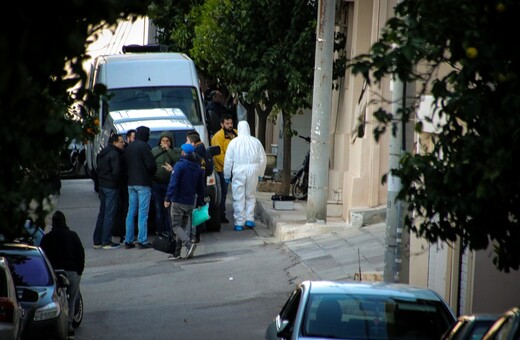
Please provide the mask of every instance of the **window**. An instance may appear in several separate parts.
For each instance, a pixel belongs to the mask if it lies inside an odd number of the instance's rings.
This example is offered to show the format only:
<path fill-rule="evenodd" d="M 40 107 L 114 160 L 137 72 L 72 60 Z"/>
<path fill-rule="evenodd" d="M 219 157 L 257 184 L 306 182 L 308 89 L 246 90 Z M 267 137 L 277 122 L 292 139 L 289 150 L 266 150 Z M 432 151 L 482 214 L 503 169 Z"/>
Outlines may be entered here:
<path fill-rule="evenodd" d="M 47 286 L 52 285 L 52 277 L 47 266 L 44 258 L 40 256 L 10 255 L 6 255 L 11 271 L 12 271 L 16 286 Z"/>
<path fill-rule="evenodd" d="M 202 125 L 201 109 L 196 88 L 186 87 L 141 87 L 139 88 L 111 89 L 108 96 L 108 106 L 110 111 L 132 110 L 136 109 L 173 108 L 177 108 L 181 110 L 188 119 L 192 125 Z"/>

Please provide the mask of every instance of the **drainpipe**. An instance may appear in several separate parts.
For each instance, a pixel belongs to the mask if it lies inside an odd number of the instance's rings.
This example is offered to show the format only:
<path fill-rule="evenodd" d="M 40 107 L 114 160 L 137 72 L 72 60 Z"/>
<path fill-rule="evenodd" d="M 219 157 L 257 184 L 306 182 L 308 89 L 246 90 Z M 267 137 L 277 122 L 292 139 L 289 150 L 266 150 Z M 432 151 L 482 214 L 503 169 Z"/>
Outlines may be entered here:
<path fill-rule="evenodd" d="M 331 108 L 333 48 L 334 38 L 335 8 L 335 0 L 319 0 L 316 34 L 315 68 L 314 75 L 312 116 L 308 191 L 307 208 L 307 223 L 325 223 L 327 214 L 328 180 L 328 168 L 330 153 L 329 133 Z"/>

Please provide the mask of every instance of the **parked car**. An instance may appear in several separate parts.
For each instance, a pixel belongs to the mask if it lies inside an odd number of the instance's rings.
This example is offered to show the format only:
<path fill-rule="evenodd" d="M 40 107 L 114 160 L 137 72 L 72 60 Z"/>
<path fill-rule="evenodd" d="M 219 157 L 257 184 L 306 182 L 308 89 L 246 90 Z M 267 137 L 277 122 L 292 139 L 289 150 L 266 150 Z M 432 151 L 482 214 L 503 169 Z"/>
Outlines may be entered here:
<path fill-rule="evenodd" d="M 486 332 L 490 327 L 497 319 L 499 315 L 493 314 L 471 314 L 469 315 L 462 315 L 458 317 L 457 321 L 443 336 L 440 340 L 458 340 L 481 339 Z"/>
<path fill-rule="evenodd" d="M 320 281 L 304 281 L 297 286 L 291 294 L 280 312 L 268 326 L 265 335 L 265 339 L 407 339 L 439 339 L 443 333 L 455 323 L 456 317 L 446 302 L 433 290 L 400 284 Z"/>
<path fill-rule="evenodd" d="M 487 340 L 495 339 L 506 340 L 516 340 L 520 339 L 520 306 L 516 306 L 508 310 L 501 315 L 499 317 L 493 324 L 485 334 L 482 339 Z"/>
<path fill-rule="evenodd" d="M 21 339 L 25 313 L 18 300 L 15 287 L 14 281 L 6 260 L 4 257 L 0 257 L 0 339 L 7 340 L 17 340 Z"/>
<path fill-rule="evenodd" d="M 67 293 L 68 279 L 63 273 L 55 272 L 41 248 L 36 246 L 13 242 L 0 244 L 0 255 L 6 258 L 14 279 L 17 295 L 26 314 L 26 319 L 23 334 L 23 339 L 41 338 L 68 339 L 68 312 Z M 31 292 L 35 293 L 32 298 L 24 298 L 24 296 Z"/>

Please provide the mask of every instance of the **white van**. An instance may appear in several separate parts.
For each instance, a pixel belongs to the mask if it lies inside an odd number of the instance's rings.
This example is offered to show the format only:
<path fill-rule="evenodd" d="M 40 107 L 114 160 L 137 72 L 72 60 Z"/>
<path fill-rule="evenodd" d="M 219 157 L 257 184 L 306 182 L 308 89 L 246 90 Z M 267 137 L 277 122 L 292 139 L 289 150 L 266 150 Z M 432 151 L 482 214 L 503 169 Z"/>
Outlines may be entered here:
<path fill-rule="evenodd" d="M 100 113 L 95 113 L 100 121 L 101 132 L 86 146 L 87 172 L 95 181 L 96 155 L 107 145 L 109 136 L 115 133 L 125 135 L 127 131 L 142 125 L 149 127 L 151 131 L 149 143 L 153 149 L 158 143 L 160 134 L 164 131 L 170 131 L 174 137 L 174 147 L 179 147 L 185 142 L 187 131 L 195 130 L 199 133 L 202 141 L 209 149 L 209 139 L 205 121 L 204 107 L 198 77 L 194 63 L 187 55 L 179 53 L 151 52 L 100 56 L 96 58 L 91 70 L 89 85 L 92 89 L 100 83 L 107 87 L 107 95 L 100 104 Z M 215 174 L 207 178 L 207 194 L 210 198 L 210 213 L 213 217 L 206 226 L 211 230 L 220 230 L 220 218 L 218 206 L 220 199 L 220 185 Z"/>

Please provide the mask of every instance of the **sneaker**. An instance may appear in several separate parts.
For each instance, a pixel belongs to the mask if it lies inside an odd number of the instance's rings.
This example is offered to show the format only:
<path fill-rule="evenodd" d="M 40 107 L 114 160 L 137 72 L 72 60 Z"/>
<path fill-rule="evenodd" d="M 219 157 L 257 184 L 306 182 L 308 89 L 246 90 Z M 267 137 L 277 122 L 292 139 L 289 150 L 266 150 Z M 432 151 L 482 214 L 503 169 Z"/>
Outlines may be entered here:
<path fill-rule="evenodd" d="M 125 244 L 125 249 L 130 249 L 135 248 L 135 244 L 133 243 L 125 243 L 124 246 Z"/>
<path fill-rule="evenodd" d="M 101 249 L 103 246 L 100 244 L 94 244 L 93 247 L 93 249 Z"/>
<path fill-rule="evenodd" d="M 246 227 L 253 228 L 256 226 L 254 221 L 246 221 L 245 224 Z"/>
<path fill-rule="evenodd" d="M 227 216 L 221 216 L 221 223 L 227 223 L 231 222 L 225 217 Z"/>
<path fill-rule="evenodd" d="M 243 227 L 239 225 L 235 225 L 234 228 L 235 231 L 242 231 L 243 229 Z"/>
<path fill-rule="evenodd" d="M 177 260 L 182 259 L 182 256 L 179 254 L 171 254 L 168 256 L 168 260 Z"/>
<path fill-rule="evenodd" d="M 102 249 L 117 249 L 121 247 L 121 245 L 116 243 L 113 243 L 109 244 L 103 245 Z"/>
<path fill-rule="evenodd" d="M 69 331 L 68 334 L 68 339 L 75 339 L 75 334 L 73 330 L 71 331 Z"/>
<path fill-rule="evenodd" d="M 197 246 L 195 243 L 191 243 L 191 244 L 188 248 L 187 254 L 186 255 L 186 259 L 188 259 L 192 257 L 195 250 Z"/>
<path fill-rule="evenodd" d="M 145 249 L 150 248 L 152 247 L 151 243 L 147 242 L 145 243 L 139 243 L 137 244 L 139 249 Z"/>

